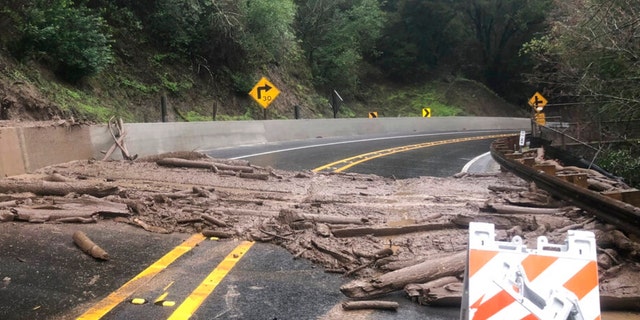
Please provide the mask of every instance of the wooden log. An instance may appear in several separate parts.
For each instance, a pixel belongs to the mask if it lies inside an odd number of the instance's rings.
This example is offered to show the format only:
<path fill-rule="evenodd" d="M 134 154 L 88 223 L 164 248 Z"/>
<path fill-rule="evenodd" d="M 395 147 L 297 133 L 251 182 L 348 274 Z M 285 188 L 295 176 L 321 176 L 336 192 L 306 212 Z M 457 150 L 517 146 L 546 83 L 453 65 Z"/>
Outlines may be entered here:
<path fill-rule="evenodd" d="M 588 187 L 590 190 L 599 191 L 597 192 L 607 191 L 615 189 L 616 188 L 612 184 L 595 179 L 591 178 L 587 178 Z"/>
<path fill-rule="evenodd" d="M 178 158 L 163 158 L 156 161 L 157 164 L 161 166 L 172 167 L 178 167 L 195 168 L 208 169 L 218 173 L 218 169 L 214 163 L 207 161 L 201 161 L 189 160 Z"/>
<path fill-rule="evenodd" d="M 601 230 L 597 230 L 594 232 L 596 237 L 596 241 L 599 246 L 603 248 L 613 248 L 621 252 L 629 254 L 632 259 L 636 259 L 640 258 L 640 243 L 635 242 L 628 238 L 625 234 L 618 230 L 613 230 L 605 232 Z"/>
<path fill-rule="evenodd" d="M 406 260 L 395 260 L 389 261 L 383 265 L 378 264 L 381 270 L 392 271 L 393 271 L 416 265 L 423 262 L 427 260 L 427 259 L 423 257 L 421 258 L 417 258 Z"/>
<path fill-rule="evenodd" d="M 178 219 L 177 218 L 176 223 L 180 224 L 191 223 L 196 223 L 204 221 L 202 220 L 204 219 L 197 217 L 199 218 L 188 218 Z"/>
<path fill-rule="evenodd" d="M 82 198 L 69 200 L 65 199 L 56 199 L 56 205 L 51 205 L 27 207 L 17 207 L 12 209 L 16 214 L 17 219 L 31 222 L 54 221 L 65 221 L 59 219 L 74 218 L 90 218 L 96 215 L 125 216 L 131 215 L 126 204 L 115 203 L 98 199 L 87 197 Z"/>
<path fill-rule="evenodd" d="M 104 260 L 110 260 L 109 256 L 107 252 L 93 242 L 84 232 L 80 231 L 75 231 L 72 237 L 75 244 L 84 252 L 97 259 Z"/>
<path fill-rule="evenodd" d="M 453 276 L 446 276 L 448 277 L 443 277 L 423 284 L 419 284 L 413 283 L 406 285 L 404 289 L 405 293 L 410 297 L 415 297 L 419 296 L 423 292 L 428 292 L 430 289 L 443 286 L 452 283 L 456 283 L 461 281 L 457 277 Z"/>
<path fill-rule="evenodd" d="M 519 192 L 528 191 L 528 188 L 523 187 L 509 186 L 496 186 L 490 185 L 492 186 L 488 186 L 488 188 L 490 191 L 499 192 Z"/>
<path fill-rule="evenodd" d="M 326 253 L 332 256 L 342 263 L 345 263 L 350 264 L 355 262 L 355 258 L 342 252 L 335 250 L 334 249 L 315 240 L 311 240 L 311 244 L 316 247 L 319 251 Z"/>
<path fill-rule="evenodd" d="M 403 289 L 407 284 L 414 283 L 425 283 L 440 278 L 448 276 L 456 276 L 464 273 L 465 262 L 467 255 L 466 251 L 462 251 L 457 253 L 436 259 L 431 259 L 420 264 L 390 272 L 370 279 L 357 279 L 340 287 L 340 291 L 347 297 L 359 299 L 366 299 Z"/>
<path fill-rule="evenodd" d="M 6 201 L 0 202 L 0 208 L 13 207 L 18 206 L 18 201 L 16 200 L 9 200 L 11 201 Z"/>
<path fill-rule="evenodd" d="M 400 303 L 392 301 L 368 300 L 370 301 L 346 301 L 342 303 L 342 308 L 345 310 L 354 310 L 371 309 L 386 310 L 397 311 Z"/>
<path fill-rule="evenodd" d="M 307 213 L 303 214 L 303 219 L 310 220 L 315 222 L 319 222 L 331 224 L 364 224 L 369 222 L 369 219 L 365 217 L 349 217 L 330 215 L 312 214 L 308 214 Z"/>
<path fill-rule="evenodd" d="M 238 176 L 241 178 L 258 180 L 262 180 L 266 181 L 269 180 L 269 174 L 267 173 L 253 173 L 243 172 L 239 172 Z"/>
<path fill-rule="evenodd" d="M 205 214 L 201 214 L 201 218 L 213 225 L 220 227 L 227 227 L 227 224 L 223 221 L 219 219 L 209 215 Z"/>
<path fill-rule="evenodd" d="M 211 237 L 224 238 L 224 239 L 228 238 L 232 238 L 236 235 L 235 234 L 231 232 L 222 231 L 206 229 L 201 232 L 205 237 Z"/>
<path fill-rule="evenodd" d="M 217 164 L 223 164 L 232 166 L 245 167 L 250 167 L 251 165 L 249 161 L 240 159 L 235 159 L 215 158 L 211 158 L 211 160 Z"/>
<path fill-rule="evenodd" d="M 491 208 L 493 208 L 497 213 L 504 214 L 510 214 L 514 215 L 525 214 L 542 214 L 551 215 L 566 211 L 565 208 L 544 208 L 524 207 L 511 205 L 497 204 L 490 204 Z"/>
<path fill-rule="evenodd" d="M 126 137 L 126 132 L 119 137 L 118 137 L 112 146 L 105 152 L 105 156 L 103 157 L 102 161 L 106 161 L 116 149 L 116 148 L 124 142 L 124 138 Z"/>
<path fill-rule="evenodd" d="M 192 189 L 194 193 L 201 197 L 207 198 L 211 198 L 213 195 L 210 191 L 200 187 L 194 186 Z"/>
<path fill-rule="evenodd" d="M 214 165 L 220 170 L 232 171 L 236 171 L 246 173 L 253 173 L 254 171 L 253 167 L 247 166 L 242 166 L 223 164 L 225 163 L 214 162 Z"/>
<path fill-rule="evenodd" d="M 516 225 L 527 226 L 531 228 L 537 228 L 537 223 L 532 219 L 528 219 L 522 215 L 516 216 L 509 215 L 483 214 L 470 216 L 464 215 L 458 215 L 450 221 L 460 227 L 468 228 L 469 222 L 481 222 L 490 223 L 494 224 L 496 229 L 509 229 Z"/>
<path fill-rule="evenodd" d="M 97 219 L 94 217 L 87 218 L 81 217 L 65 217 L 67 218 L 63 218 L 55 219 L 54 222 L 57 223 L 97 223 Z"/>
<path fill-rule="evenodd" d="M 344 274 L 345 277 L 349 276 L 354 273 L 371 266 L 377 263 L 378 260 L 393 255 L 394 251 L 390 248 L 385 248 L 381 250 L 380 250 L 374 254 L 371 261 L 355 268 L 350 270 Z M 359 255 L 354 252 L 354 255 L 358 256 Z"/>
<path fill-rule="evenodd" d="M 0 182 L 0 193 L 11 193 L 30 192 L 42 196 L 52 195 L 55 196 L 64 196 L 71 193 L 86 194 L 98 197 L 104 197 L 108 195 L 116 194 L 121 190 L 116 186 L 105 184 L 96 184 L 82 181 L 68 182 L 31 181 L 4 180 Z"/>
<path fill-rule="evenodd" d="M 307 220 L 315 222 L 333 224 L 364 224 L 369 222 L 369 219 L 365 217 L 349 217 L 332 215 L 310 214 L 288 209 L 282 209 L 279 214 L 278 218 L 282 223 L 290 224 L 294 222 L 298 222 L 302 221 Z"/>
<path fill-rule="evenodd" d="M 439 290 L 452 284 L 459 284 L 460 280 L 456 277 L 452 276 L 449 276 L 438 279 L 422 284 L 408 284 L 404 289 L 405 293 L 413 300 L 417 302 L 422 305 L 426 305 L 440 298 L 435 297 L 437 296 L 442 296 L 443 292 L 444 294 L 449 293 L 446 291 L 442 292 Z M 457 297 L 460 298 L 461 296 L 461 292 L 457 292 Z"/>
<path fill-rule="evenodd" d="M 0 222 L 5 222 L 14 221 L 16 217 L 12 212 L 2 211 L 0 211 Z"/>
<path fill-rule="evenodd" d="M 156 162 L 161 159 L 168 158 L 178 158 L 187 160 L 210 159 L 207 155 L 199 152 L 189 151 L 179 151 L 175 152 L 170 152 L 154 155 L 143 157 L 137 160 L 143 162 Z"/>
<path fill-rule="evenodd" d="M 126 133 L 117 121 L 114 122 L 115 128 L 112 127 L 113 116 L 108 123 L 108 127 L 111 135 L 114 140 L 114 142 L 121 151 L 122 153 L 122 157 L 127 160 L 134 160 L 137 158 L 137 154 L 133 157 L 130 155 L 127 149 L 124 145 L 124 136 L 126 136 Z M 116 132 L 113 131 L 118 129 L 118 135 L 121 137 L 116 137 Z"/>
<path fill-rule="evenodd" d="M 422 304 L 433 306 L 444 307 L 460 307 L 462 301 L 462 297 L 464 289 L 464 285 L 460 281 L 455 283 L 451 283 L 440 287 L 431 288 L 422 298 Z"/>
<path fill-rule="evenodd" d="M 354 228 L 332 229 L 333 236 L 340 238 L 343 237 L 356 237 L 370 235 L 378 237 L 385 236 L 390 236 L 418 232 L 422 232 L 457 228 L 457 226 L 451 223 L 441 223 L 437 224 L 421 224 L 397 227 L 364 227 Z"/>
<path fill-rule="evenodd" d="M 133 221 L 135 224 L 143 228 L 144 230 L 155 233 L 166 234 L 170 233 L 171 232 L 162 227 L 150 225 L 140 219 L 136 218 Z"/>

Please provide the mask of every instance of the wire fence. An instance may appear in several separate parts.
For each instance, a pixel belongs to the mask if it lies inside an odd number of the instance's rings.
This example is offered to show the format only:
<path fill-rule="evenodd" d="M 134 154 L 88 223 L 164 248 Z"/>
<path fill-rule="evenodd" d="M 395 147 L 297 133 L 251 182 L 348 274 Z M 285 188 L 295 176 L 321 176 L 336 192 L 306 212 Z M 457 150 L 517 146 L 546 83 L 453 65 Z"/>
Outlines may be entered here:
<path fill-rule="evenodd" d="M 614 144 L 626 144 L 633 148 L 640 148 L 640 119 L 599 122 L 565 122 L 561 121 L 560 117 L 548 117 L 545 126 L 539 126 L 539 137 L 545 140 L 550 141 L 552 145 L 578 154 L 586 159 L 596 159 L 600 151 Z"/>

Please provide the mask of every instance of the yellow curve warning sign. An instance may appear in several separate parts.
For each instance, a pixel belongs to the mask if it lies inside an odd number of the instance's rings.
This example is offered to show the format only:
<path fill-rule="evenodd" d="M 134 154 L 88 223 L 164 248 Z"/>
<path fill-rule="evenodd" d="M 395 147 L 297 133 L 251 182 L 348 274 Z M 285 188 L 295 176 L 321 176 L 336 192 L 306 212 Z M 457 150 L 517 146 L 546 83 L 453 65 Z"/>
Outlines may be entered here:
<path fill-rule="evenodd" d="M 582 319 L 587 320 L 600 319 L 600 309 L 595 237 L 592 232 L 570 230 L 565 245 L 548 244 L 546 237 L 538 237 L 536 249 L 528 249 L 518 235 L 509 242 L 495 241 L 494 225 L 486 223 L 471 223 L 469 227 L 469 246 L 460 319 L 493 320 L 501 319 L 552 320 Z"/>
<path fill-rule="evenodd" d="M 255 85 L 249 93 L 249 95 L 265 109 L 276 99 L 280 92 L 266 77 L 262 77 Z"/>

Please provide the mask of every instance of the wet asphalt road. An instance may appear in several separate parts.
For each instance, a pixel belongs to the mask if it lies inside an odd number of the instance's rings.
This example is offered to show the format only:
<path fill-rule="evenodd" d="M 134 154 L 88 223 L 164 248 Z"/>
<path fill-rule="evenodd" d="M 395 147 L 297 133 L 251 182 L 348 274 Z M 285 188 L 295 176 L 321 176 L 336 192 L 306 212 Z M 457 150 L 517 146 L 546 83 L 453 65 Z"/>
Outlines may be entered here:
<path fill-rule="evenodd" d="M 73 319 L 118 288 L 186 239 L 189 235 L 157 235 L 111 221 L 104 221 L 94 225 L 66 225 L 11 223 L 0 224 L 0 280 L 4 279 L 0 286 L 0 319 Z M 339 292 L 339 286 L 348 281 L 339 275 L 327 274 L 306 261 L 293 259 L 289 253 L 273 245 L 255 244 L 194 315 L 191 319 L 320 319 L 345 298 Z M 152 301 L 165 291 L 169 292 L 168 298 L 180 304 L 237 243 L 205 240 L 108 313 L 103 319 L 166 319 L 176 308 L 150 304 L 134 305 L 129 303 L 130 298 L 136 297 Z M 293 149 L 286 152 L 267 153 L 247 158 L 254 164 L 292 170 L 308 170 L 335 160 L 370 151 L 440 139 L 448 139 L 468 135 L 482 135 L 488 133 L 468 133 L 464 134 L 427 135 L 387 139 L 372 138 L 368 141 L 347 142 L 339 139 L 317 139 L 311 144 L 329 144 L 323 147 L 301 148 L 304 142 L 209 151 L 213 157 L 238 157 L 285 148 Z M 447 176 L 459 172 L 466 162 L 476 156 L 487 151 L 490 140 L 425 148 L 376 159 L 352 168 L 348 172 L 378 173 L 399 178 L 421 175 Z M 398 294 L 384 298 L 401 302 L 399 312 L 368 312 L 359 317 L 354 312 L 352 319 L 456 319 L 458 310 L 421 307 Z M 103 246 L 113 258 L 109 262 L 97 261 L 79 252 L 71 240 L 71 234 L 76 230 L 82 230 Z"/>
<path fill-rule="evenodd" d="M 357 139 L 329 138 L 320 138 L 310 141 L 297 141 L 257 146 L 215 149 L 204 151 L 211 156 L 221 158 L 236 158 L 248 160 L 255 165 L 287 170 L 310 170 L 334 161 L 374 151 L 409 145 L 420 144 L 443 140 L 450 140 L 468 137 L 484 136 L 500 133 L 512 133 L 497 131 L 475 131 L 459 133 L 454 132 L 419 134 L 398 136 L 373 136 Z M 347 170 L 347 172 L 374 174 L 401 179 L 422 176 L 432 176 L 443 177 L 450 176 L 461 171 L 466 164 L 477 156 L 488 151 L 492 139 L 454 143 L 423 148 L 394 154 L 364 162 Z"/>

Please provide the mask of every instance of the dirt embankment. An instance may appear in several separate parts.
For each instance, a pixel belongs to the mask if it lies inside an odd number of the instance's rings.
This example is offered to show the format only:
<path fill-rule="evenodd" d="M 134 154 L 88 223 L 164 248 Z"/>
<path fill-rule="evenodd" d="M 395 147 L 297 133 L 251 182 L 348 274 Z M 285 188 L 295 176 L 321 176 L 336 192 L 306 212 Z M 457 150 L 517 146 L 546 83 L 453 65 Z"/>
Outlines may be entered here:
<path fill-rule="evenodd" d="M 467 241 L 467 226 L 470 221 L 490 222 L 496 224 L 498 240 L 506 241 L 518 234 L 531 246 L 540 235 L 546 235 L 552 243 L 561 243 L 566 236 L 566 230 L 580 228 L 594 231 L 598 237 L 601 292 L 612 308 L 629 308 L 637 298 L 637 277 L 633 276 L 638 267 L 639 245 L 620 232 L 598 222 L 586 212 L 559 201 L 510 174 L 469 175 L 447 178 L 425 177 L 401 180 L 358 174 L 322 174 L 310 172 L 291 172 L 253 166 L 248 162 L 213 159 L 194 153 L 174 154 L 133 161 L 78 161 L 47 167 L 35 173 L 0 180 L 0 219 L 4 221 L 20 221 L 36 223 L 99 223 L 103 219 L 113 219 L 157 233 L 201 233 L 221 238 L 228 237 L 275 243 L 289 250 L 295 258 L 310 259 L 330 272 L 342 273 L 359 281 L 344 286 L 343 293 L 348 297 L 364 299 L 404 288 L 417 302 L 435 304 L 460 298 L 459 290 Z M 440 285 L 447 290 L 423 286 L 424 282 L 441 279 L 404 278 L 381 284 L 386 274 L 410 268 L 427 268 L 434 263 L 446 260 L 447 281 Z M 517 206 L 526 212 L 496 213 L 495 207 Z"/>

